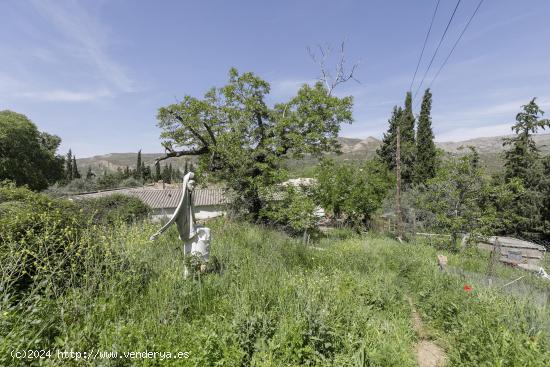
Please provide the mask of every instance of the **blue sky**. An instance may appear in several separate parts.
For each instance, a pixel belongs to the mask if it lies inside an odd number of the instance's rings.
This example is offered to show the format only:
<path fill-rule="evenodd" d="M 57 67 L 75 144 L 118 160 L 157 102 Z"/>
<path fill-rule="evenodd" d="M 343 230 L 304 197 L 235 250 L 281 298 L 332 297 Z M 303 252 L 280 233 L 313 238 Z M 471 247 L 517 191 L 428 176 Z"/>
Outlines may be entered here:
<path fill-rule="evenodd" d="M 271 101 L 283 101 L 293 95 L 302 83 L 313 81 L 320 73 L 306 52 L 307 45 L 330 44 L 335 47 L 345 39 L 348 63 L 361 62 L 356 76 L 362 83 L 349 82 L 336 93 L 355 96 L 354 124 L 343 128 L 341 136 L 364 138 L 368 136 L 382 137 L 393 105 L 401 103 L 410 84 L 436 0 L 334 1 L 136 1 L 122 0 L 100 1 L 31 1 L 5 0 L 0 2 L 0 110 L 9 109 L 25 114 L 43 130 L 62 136 L 62 152 L 71 147 L 78 157 L 114 152 L 161 151 L 155 117 L 158 108 L 174 102 L 187 94 L 201 96 L 209 87 L 224 85 L 230 66 L 259 74 L 272 84 Z M 540 105 L 550 113 L 550 0 L 486 0 L 433 87 L 433 125 L 437 140 L 460 140 L 473 137 L 507 134 L 518 109 L 533 96 L 538 96 Z M 479 0 L 462 0 L 449 31 L 425 83 L 438 68 Z M 417 80 L 421 77 L 455 5 L 456 0 L 442 0 Z"/>

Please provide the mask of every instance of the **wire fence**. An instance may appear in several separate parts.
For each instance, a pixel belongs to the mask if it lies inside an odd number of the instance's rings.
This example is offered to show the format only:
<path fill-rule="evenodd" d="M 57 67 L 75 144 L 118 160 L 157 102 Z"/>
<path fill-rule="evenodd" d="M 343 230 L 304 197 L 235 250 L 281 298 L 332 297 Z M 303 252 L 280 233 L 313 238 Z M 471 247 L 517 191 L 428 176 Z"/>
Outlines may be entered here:
<path fill-rule="evenodd" d="M 550 306 L 550 288 L 546 289 L 533 285 L 540 281 L 539 277 L 532 273 L 526 273 L 514 278 L 506 278 L 468 271 L 457 267 L 447 266 L 446 271 L 459 277 L 468 283 L 475 285 L 479 285 L 497 290 L 509 294 L 513 295 L 522 299 L 527 299 L 545 309 Z"/>

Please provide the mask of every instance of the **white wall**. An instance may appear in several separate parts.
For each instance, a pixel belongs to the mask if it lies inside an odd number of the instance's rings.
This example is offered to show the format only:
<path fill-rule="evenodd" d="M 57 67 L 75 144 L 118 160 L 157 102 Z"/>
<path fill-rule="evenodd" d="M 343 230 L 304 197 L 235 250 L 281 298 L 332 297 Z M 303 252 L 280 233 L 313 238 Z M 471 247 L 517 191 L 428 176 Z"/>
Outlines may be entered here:
<path fill-rule="evenodd" d="M 220 205 L 213 205 L 209 206 L 195 206 L 195 218 L 198 220 L 203 220 L 217 217 L 225 215 L 226 211 L 224 206 Z M 163 219 L 167 219 L 171 217 L 175 210 L 175 208 L 166 208 L 162 209 L 153 209 L 151 217 L 153 221 L 160 221 Z"/>

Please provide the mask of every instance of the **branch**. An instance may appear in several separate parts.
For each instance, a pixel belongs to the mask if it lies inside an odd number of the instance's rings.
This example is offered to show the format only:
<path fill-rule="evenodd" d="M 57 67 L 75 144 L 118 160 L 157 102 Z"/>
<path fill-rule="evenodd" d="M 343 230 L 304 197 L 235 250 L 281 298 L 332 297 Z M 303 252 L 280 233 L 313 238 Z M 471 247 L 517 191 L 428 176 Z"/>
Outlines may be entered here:
<path fill-rule="evenodd" d="M 318 45 L 320 55 L 322 56 L 319 59 L 309 46 L 307 50 L 311 59 L 320 67 L 321 76 L 317 79 L 325 84 L 330 96 L 332 92 L 339 84 L 345 83 L 351 79 L 359 83 L 361 82 L 355 78 L 354 74 L 360 62 L 355 63 L 349 72 L 346 72 L 345 65 L 346 62 L 345 57 L 345 42 L 342 42 L 340 48 L 340 56 L 335 68 L 336 74 L 334 78 L 326 67 L 326 60 L 332 51 L 329 45 L 324 47 Z"/>
<path fill-rule="evenodd" d="M 197 139 L 201 141 L 205 147 L 208 147 L 209 145 L 208 141 L 203 137 L 194 129 L 188 124 L 186 126 L 185 122 L 182 117 L 177 114 L 174 112 L 170 112 L 170 114 L 191 132 Z"/>
<path fill-rule="evenodd" d="M 183 156 L 200 155 L 205 154 L 209 152 L 209 150 L 207 147 L 203 147 L 199 149 L 190 150 L 186 151 L 175 151 L 168 147 L 164 147 L 169 151 L 164 155 L 166 156 L 160 157 L 155 159 L 155 164 L 163 160 L 170 158 Z"/>

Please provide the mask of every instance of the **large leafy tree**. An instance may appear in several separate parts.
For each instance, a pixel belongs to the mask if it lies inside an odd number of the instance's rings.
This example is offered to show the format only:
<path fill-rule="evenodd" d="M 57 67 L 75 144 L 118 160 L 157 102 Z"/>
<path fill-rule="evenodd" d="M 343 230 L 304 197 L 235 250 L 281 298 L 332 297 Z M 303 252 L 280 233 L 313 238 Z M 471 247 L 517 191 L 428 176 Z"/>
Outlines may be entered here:
<path fill-rule="evenodd" d="M 515 179 L 505 183 L 490 183 L 479 164 L 479 158 L 475 149 L 471 148 L 471 153 L 458 157 L 453 157 L 442 162 L 435 176 L 416 188 L 413 193 L 417 219 L 422 220 L 419 224 L 430 230 L 451 235 L 451 242 L 454 247 L 460 234 L 469 234 L 472 239 L 481 236 L 493 235 L 502 232 L 513 223 L 517 223 L 519 219 L 513 212 L 513 202 L 525 198 L 525 191 L 520 180 Z"/>
<path fill-rule="evenodd" d="M 431 113 L 432 95 L 429 89 L 427 89 L 423 97 L 418 124 L 416 142 L 416 154 L 414 168 L 414 182 L 417 184 L 425 183 L 429 179 L 435 177 L 438 160 L 436 147 L 434 141 L 434 136 L 431 124 Z"/>
<path fill-rule="evenodd" d="M 7 179 L 13 181 L 18 185 L 25 185 L 34 190 L 44 189 L 58 180 L 62 179 L 64 174 L 63 163 L 63 158 L 55 153 L 62 140 L 57 136 L 39 131 L 36 126 L 24 115 L 5 110 L 0 112 L 0 180 Z"/>
<path fill-rule="evenodd" d="M 339 98 L 332 95 L 320 81 L 312 86 L 303 85 L 290 101 L 269 107 L 266 100 L 271 88 L 268 83 L 250 72 L 240 74 L 232 67 L 227 85 L 209 90 L 202 99 L 186 95 L 181 102 L 160 108 L 158 115 L 158 125 L 162 130 L 163 145 L 167 152 L 164 158 L 198 154 L 201 170 L 211 172 L 223 178 L 235 194 L 234 208 L 256 219 L 267 199 L 262 194 L 263 189 L 281 180 L 283 171 L 281 167 L 282 161 L 289 157 L 297 158 L 307 154 L 318 156 L 325 152 L 338 150 L 337 138 L 341 123 L 352 123 L 352 97 Z"/>

